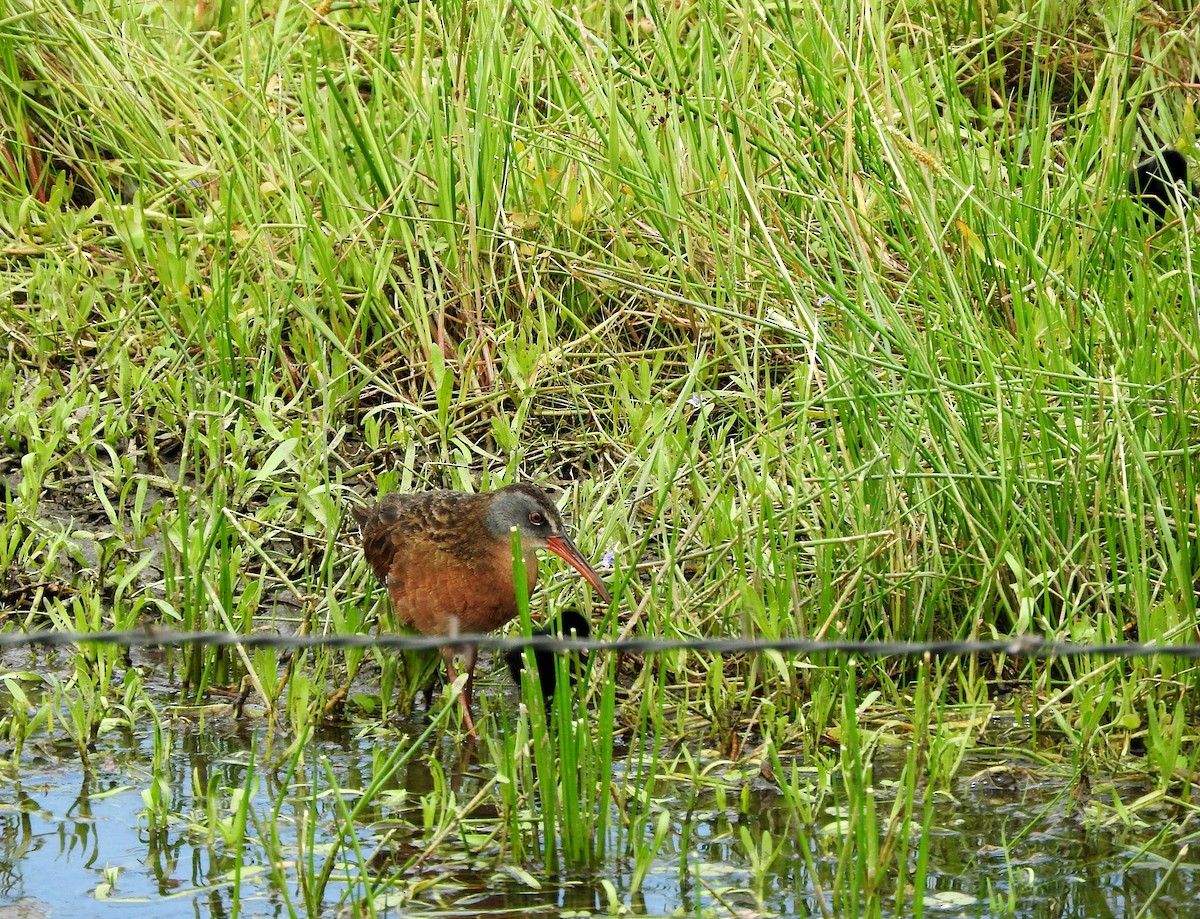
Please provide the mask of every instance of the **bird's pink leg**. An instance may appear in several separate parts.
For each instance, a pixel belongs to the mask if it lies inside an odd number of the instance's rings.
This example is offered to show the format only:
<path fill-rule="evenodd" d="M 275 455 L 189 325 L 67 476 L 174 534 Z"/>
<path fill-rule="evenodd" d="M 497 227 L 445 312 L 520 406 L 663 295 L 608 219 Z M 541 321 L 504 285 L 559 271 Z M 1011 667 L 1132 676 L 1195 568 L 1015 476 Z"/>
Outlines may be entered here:
<path fill-rule="evenodd" d="M 476 664 L 477 652 L 474 647 L 463 649 L 463 663 L 467 678 L 459 696 L 459 700 L 463 722 L 470 737 L 477 738 L 471 711 L 471 706 L 473 690 L 473 672 Z M 458 676 L 454 662 L 456 655 L 456 648 L 448 647 L 442 649 L 441 653 L 446 663 L 448 679 L 452 685 Z"/>

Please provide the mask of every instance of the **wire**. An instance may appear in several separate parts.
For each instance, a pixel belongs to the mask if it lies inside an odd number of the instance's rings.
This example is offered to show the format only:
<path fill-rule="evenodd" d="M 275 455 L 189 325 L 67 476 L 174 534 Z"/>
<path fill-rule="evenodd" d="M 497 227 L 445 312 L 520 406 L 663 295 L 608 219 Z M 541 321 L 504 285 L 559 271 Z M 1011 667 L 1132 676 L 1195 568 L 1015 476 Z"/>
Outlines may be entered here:
<path fill-rule="evenodd" d="M 245 634 L 216 631 L 185 632 L 151 627 L 140 630 L 86 632 L 40 631 L 0 634 L 0 649 L 37 646 L 56 647 L 102 644 L 138 648 L 161 648 L 188 645 L 286 649 L 291 650 L 321 648 L 346 649 L 381 648 L 399 650 L 437 649 L 448 645 L 498 651 L 527 647 L 552 651 L 581 650 L 647 654 L 674 651 L 721 654 L 777 652 L 792 655 L 835 654 L 885 658 L 946 657 L 977 655 L 1001 655 L 1024 658 L 1055 658 L 1093 655 L 1116 658 L 1157 657 L 1200 659 L 1200 644 L 1113 643 L 1091 644 L 1057 641 L 1030 634 L 992 641 L 954 640 L 915 642 L 888 641 L 737 638 L 700 638 L 678 639 L 635 638 L 618 640 L 563 638 L 548 636 L 502 638 L 479 634 L 432 636 L 403 634 L 287 635 L 264 632 Z"/>

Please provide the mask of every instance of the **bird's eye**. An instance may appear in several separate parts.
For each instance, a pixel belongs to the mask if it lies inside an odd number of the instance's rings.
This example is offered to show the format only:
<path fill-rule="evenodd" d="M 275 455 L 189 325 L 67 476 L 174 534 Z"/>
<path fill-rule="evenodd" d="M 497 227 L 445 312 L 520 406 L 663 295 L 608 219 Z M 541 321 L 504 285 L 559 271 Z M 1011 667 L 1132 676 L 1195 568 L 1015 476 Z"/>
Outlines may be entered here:
<path fill-rule="evenodd" d="M 545 523 L 545 519 L 542 513 L 538 511 L 532 511 L 529 515 L 529 520 L 532 525 L 539 527 Z"/>

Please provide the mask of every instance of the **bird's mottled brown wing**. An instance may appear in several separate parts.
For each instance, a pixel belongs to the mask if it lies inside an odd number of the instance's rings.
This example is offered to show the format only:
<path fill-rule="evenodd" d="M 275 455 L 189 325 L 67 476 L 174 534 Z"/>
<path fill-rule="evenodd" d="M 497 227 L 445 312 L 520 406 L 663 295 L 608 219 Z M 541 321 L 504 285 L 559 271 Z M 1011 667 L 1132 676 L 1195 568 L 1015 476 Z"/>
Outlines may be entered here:
<path fill-rule="evenodd" d="M 424 633 L 433 634 L 452 630 L 451 621 L 462 631 L 489 631 L 513 617 L 516 607 L 512 583 L 511 552 L 506 543 L 493 544 L 482 525 L 490 495 L 471 495 L 447 491 L 386 495 L 366 515 L 362 527 L 364 555 L 379 578 L 386 584 L 398 616 Z M 537 575 L 536 558 L 531 551 L 527 560 L 530 590 Z"/>
<path fill-rule="evenodd" d="M 474 495 L 445 490 L 417 493 L 395 493 L 384 496 L 370 509 L 357 508 L 353 511 L 362 531 L 364 553 L 369 563 L 381 579 L 386 580 L 398 550 L 424 544 L 431 550 L 447 553 L 468 563 L 479 554 L 480 520 L 488 495 Z"/>
<path fill-rule="evenodd" d="M 356 508 L 353 512 L 361 527 L 364 556 L 377 575 L 385 584 L 394 559 L 406 540 L 421 537 L 419 521 L 423 515 L 416 512 L 416 507 L 423 495 L 390 494 L 383 497 L 371 508 Z"/>

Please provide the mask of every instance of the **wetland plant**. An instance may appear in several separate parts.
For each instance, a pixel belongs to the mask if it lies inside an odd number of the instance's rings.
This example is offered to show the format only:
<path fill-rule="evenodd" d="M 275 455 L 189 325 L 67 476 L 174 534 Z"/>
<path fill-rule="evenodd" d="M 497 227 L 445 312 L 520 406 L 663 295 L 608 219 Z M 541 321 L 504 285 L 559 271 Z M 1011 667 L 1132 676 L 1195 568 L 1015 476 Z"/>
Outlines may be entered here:
<path fill-rule="evenodd" d="M 623 597 L 598 634 L 928 640 L 1036 634 L 1080 642 L 1190 641 L 1197 621 L 1197 352 L 1194 233 L 1150 252 L 1134 226 L 1136 210 L 1165 221 L 1191 182 L 1173 150 L 1133 168 L 1115 156 L 1137 132 L 1190 139 L 1193 120 L 1177 88 L 1196 83 L 1194 17 L 1127 17 L 1098 5 L 1015 5 L 1002 27 L 925 2 L 857 9 L 833 4 L 658 4 L 631 18 L 594 3 L 560 16 L 551 5 L 473 4 L 268 4 L 263 18 L 242 4 L 7 2 L 0 73 L 1 404 L 0 628 L 109 629 L 143 618 L 185 629 L 325 634 L 367 631 L 361 548 L 337 534 L 348 492 L 488 489 L 522 477 L 569 482 L 581 512 L 573 527 L 622 553 Z M 1012 715 L 1039 757 L 1074 771 L 1146 774 L 1156 794 L 1088 806 L 1125 828 L 1152 822 L 1172 844 L 1191 831 L 1200 671 L 1184 660 L 1093 655 L 1051 661 L 972 657 L 949 666 L 901 656 L 850 668 L 843 655 L 710 657 L 672 650 L 617 678 L 615 661 L 593 653 L 575 690 L 559 678 L 552 705 L 531 685 L 521 711 L 486 712 L 498 825 L 475 834 L 449 766 L 422 803 L 423 865 L 459 840 L 507 865 L 633 871 L 642 885 L 677 841 L 660 786 L 703 775 L 674 751 L 704 735 L 730 760 L 775 746 L 774 780 L 796 825 L 823 825 L 813 844 L 844 912 L 878 913 L 884 892 L 921 879 L 904 869 L 927 799 L 946 790 L 987 717 Z M 147 664 L 125 695 L 162 715 L 249 681 L 301 741 L 306 726 L 340 717 L 389 739 L 391 654 L 323 649 L 294 653 L 285 666 L 235 647 L 186 647 Z M 123 659 L 89 646 L 38 699 L 41 658 L 8 660 L 10 769 L 26 771 L 36 734 L 100 761 Z M 312 791 L 338 803 L 337 821 L 299 820 L 299 911 L 326 911 L 337 879 L 373 866 L 355 839 L 388 789 L 350 781 Z M 905 742 L 904 803 L 887 814 L 874 795 L 875 752 Z M 144 821 L 170 827 L 169 765 L 155 763 Z M 736 850 L 768 867 L 782 837 L 773 829 Z M 548 579 L 541 594 L 556 609 L 574 587 Z M 322 767 L 297 748 L 296 774 L 311 783 Z M 376 697 L 370 654 L 384 663 L 384 705 Z M 1139 207 L 1097 208 L 1124 187 Z M 445 704 L 431 710 L 434 733 L 455 721 Z M 1093 173 L 1111 181 L 1106 196 L 1081 179 Z M 1137 67 L 1118 66 L 1136 38 Z M 1153 812 L 1167 798 L 1179 820 Z"/>

